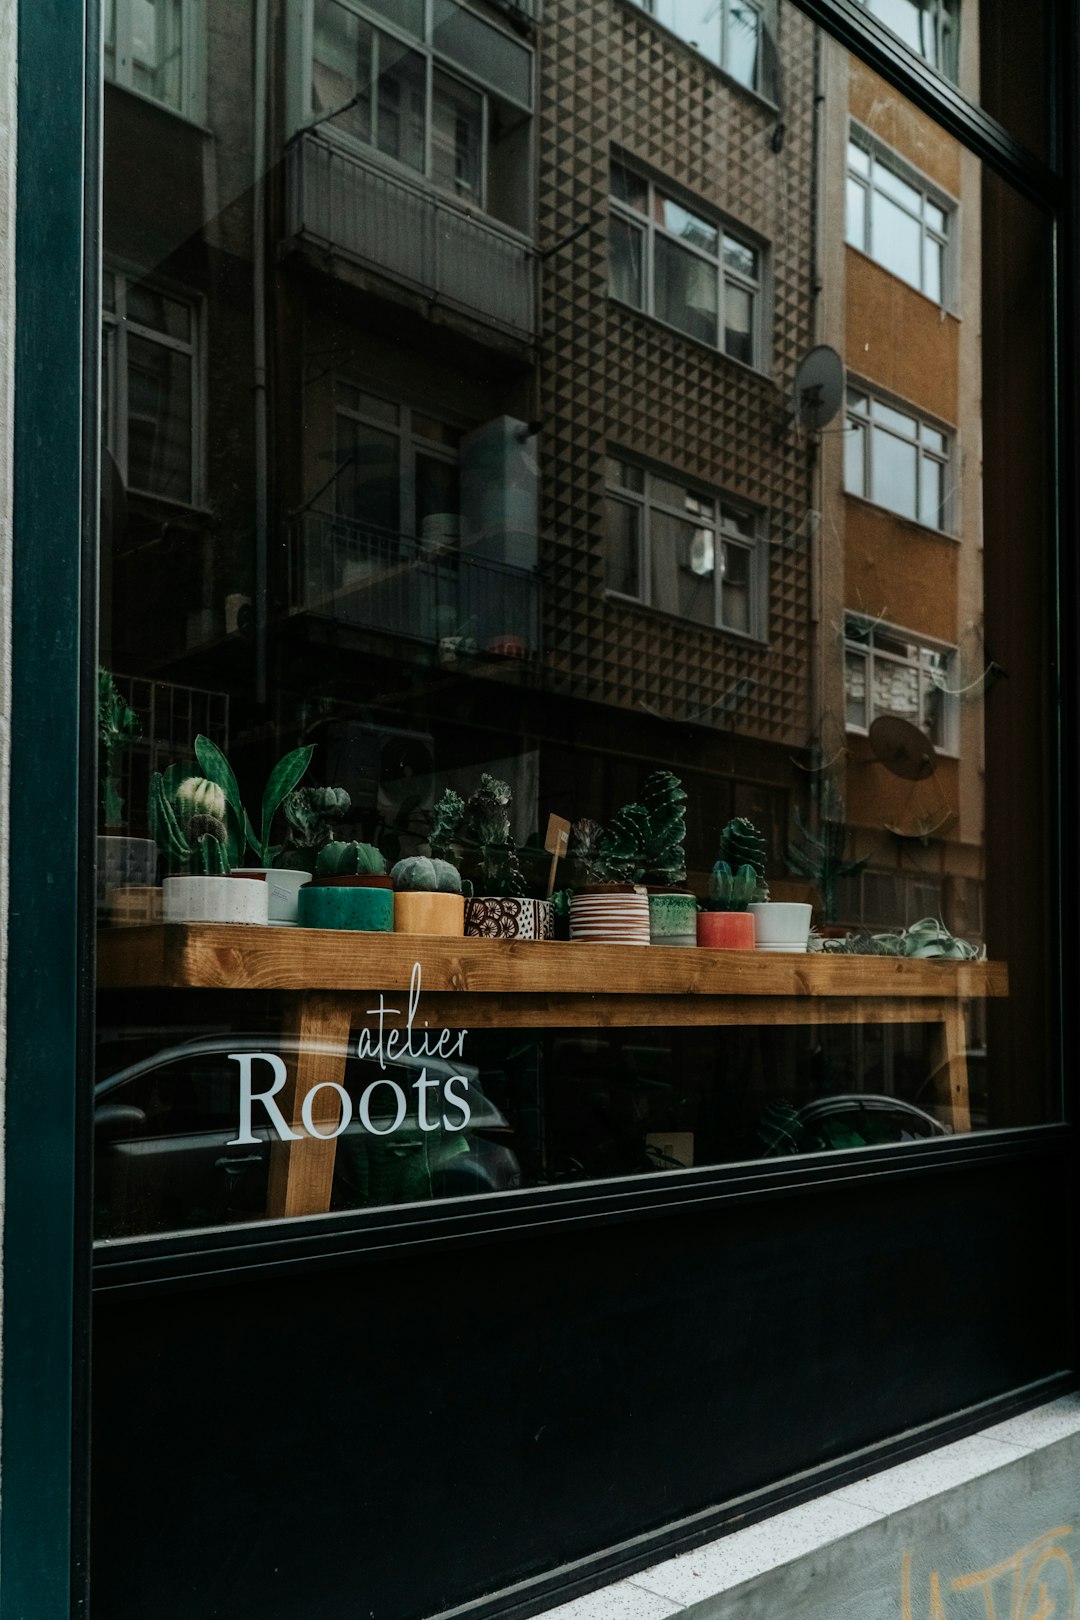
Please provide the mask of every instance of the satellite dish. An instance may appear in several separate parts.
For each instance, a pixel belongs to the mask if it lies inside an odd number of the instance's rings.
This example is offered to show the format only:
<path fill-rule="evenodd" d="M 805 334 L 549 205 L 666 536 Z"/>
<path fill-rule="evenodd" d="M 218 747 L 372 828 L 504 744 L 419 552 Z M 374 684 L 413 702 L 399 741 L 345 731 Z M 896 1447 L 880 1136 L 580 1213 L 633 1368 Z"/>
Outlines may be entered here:
<path fill-rule="evenodd" d="M 844 367 L 840 356 L 834 348 L 828 345 L 819 345 L 809 351 L 798 366 L 793 383 L 794 416 L 802 428 L 808 431 L 818 431 L 831 421 L 840 407 L 844 390 Z"/>
<path fill-rule="evenodd" d="M 887 714 L 878 717 L 871 725 L 868 734 L 875 761 L 881 763 L 893 774 L 904 779 L 914 781 L 924 780 L 933 776 L 937 767 L 937 757 L 933 746 L 928 737 L 915 725 L 899 716 Z"/>

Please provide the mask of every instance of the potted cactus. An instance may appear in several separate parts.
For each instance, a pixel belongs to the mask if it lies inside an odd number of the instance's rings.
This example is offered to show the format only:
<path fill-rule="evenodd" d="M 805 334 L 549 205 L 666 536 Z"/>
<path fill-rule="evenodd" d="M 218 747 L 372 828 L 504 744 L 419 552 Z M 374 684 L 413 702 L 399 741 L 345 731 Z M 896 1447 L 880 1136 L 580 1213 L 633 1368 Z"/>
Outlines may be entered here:
<path fill-rule="evenodd" d="M 230 871 L 226 797 L 221 787 L 207 778 L 186 774 L 180 766 L 171 766 L 165 773 L 155 772 L 151 777 L 148 800 L 148 818 L 166 873 L 163 883 L 163 915 L 165 922 L 190 922 L 194 921 L 266 923 L 268 919 L 267 884 L 255 879 L 232 879 Z"/>
<path fill-rule="evenodd" d="M 262 880 L 268 884 L 269 919 L 275 922 L 294 923 L 298 920 L 297 895 L 306 878 L 299 874 L 284 876 L 274 864 L 281 848 L 272 842 L 273 823 L 286 797 L 294 790 L 309 766 L 314 750 L 313 744 L 298 748 L 283 756 L 270 773 L 262 797 L 259 829 L 257 833 L 242 803 L 236 777 L 222 750 L 206 736 L 200 735 L 195 738 L 194 752 L 205 777 L 218 786 L 225 795 L 226 805 L 225 818 L 230 866 L 237 877 Z M 248 848 L 257 858 L 256 864 L 241 865 Z"/>
<path fill-rule="evenodd" d="M 109 672 L 101 667 L 98 673 L 98 733 L 101 752 L 100 773 L 102 800 L 102 832 L 97 841 L 97 907 L 100 915 L 111 904 L 115 891 L 136 889 L 144 910 L 152 898 L 161 901 L 155 888 L 157 850 L 153 839 L 127 836 L 124 832 L 124 803 L 120 790 L 120 763 L 122 755 L 143 737 L 139 717 L 122 696 Z M 124 909 L 131 909 L 132 895 L 116 896 L 115 903 Z"/>
<path fill-rule="evenodd" d="M 650 940 L 648 895 L 637 879 L 642 868 L 647 830 L 641 805 L 630 805 L 617 811 L 607 830 L 593 820 L 582 820 L 573 827 L 569 849 L 570 860 L 579 875 L 570 903 L 570 940 L 579 942 L 648 945 Z"/>
<path fill-rule="evenodd" d="M 812 907 L 802 902 L 771 902 L 765 876 L 767 852 L 764 839 L 756 827 L 745 817 L 737 817 L 728 822 L 721 833 L 720 858 L 734 873 L 744 866 L 750 866 L 757 876 L 756 894 L 747 907 L 754 920 L 755 950 L 806 953 L 810 928 Z"/>
<path fill-rule="evenodd" d="M 641 803 L 646 817 L 642 874 L 648 890 L 651 944 L 692 948 L 696 944 L 697 901 L 686 885 L 685 833 L 685 807 L 687 796 L 678 778 L 668 770 L 651 773 L 646 782 Z"/>
<path fill-rule="evenodd" d="M 467 894 L 465 909 L 465 933 L 470 936 L 509 939 L 549 939 L 554 937 L 554 911 L 551 902 L 528 897 L 511 828 L 511 786 L 485 773 L 463 808 L 455 834 L 455 846 L 460 852 L 463 891 Z"/>
<path fill-rule="evenodd" d="M 413 856 L 397 862 L 391 871 L 394 890 L 393 900 L 394 928 L 397 932 L 429 935 L 462 936 L 465 923 L 465 902 L 460 874 L 449 861 L 436 857 Z"/>
<path fill-rule="evenodd" d="M 298 870 L 314 876 L 319 851 L 335 839 L 335 826 L 347 816 L 351 808 L 351 797 L 345 789 L 334 787 L 299 787 L 286 794 L 281 806 L 288 827 L 285 842 L 274 858 L 274 868 L 280 870 Z"/>
<path fill-rule="evenodd" d="M 299 892 L 298 913 L 301 926 L 384 932 L 392 931 L 394 924 L 393 886 L 382 854 L 375 846 L 365 843 L 330 840 L 318 851 L 313 879 Z"/>
<path fill-rule="evenodd" d="M 759 875 L 751 864 L 742 864 L 734 872 L 727 861 L 720 859 L 714 865 L 709 882 L 709 899 L 697 916 L 697 945 L 705 947 L 731 949 L 755 949 L 755 919 L 747 909 L 759 890 Z"/>

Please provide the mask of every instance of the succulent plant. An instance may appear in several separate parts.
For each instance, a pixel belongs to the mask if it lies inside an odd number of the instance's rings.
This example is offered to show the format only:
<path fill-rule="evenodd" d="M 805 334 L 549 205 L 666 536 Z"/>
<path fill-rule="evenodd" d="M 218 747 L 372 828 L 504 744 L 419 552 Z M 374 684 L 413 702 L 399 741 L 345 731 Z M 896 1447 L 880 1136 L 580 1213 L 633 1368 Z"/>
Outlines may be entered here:
<path fill-rule="evenodd" d="M 669 771 L 661 770 L 651 774 L 646 781 L 643 796 L 643 806 L 648 818 L 648 831 L 645 844 L 643 878 L 648 882 L 659 885 L 673 885 L 686 882 L 685 842 L 686 832 L 685 807 L 687 796 L 678 777 Z"/>
<path fill-rule="evenodd" d="M 200 735 L 195 738 L 194 751 L 204 776 L 222 788 L 227 804 L 226 819 L 230 865 L 238 865 L 246 848 L 251 847 L 261 865 L 270 866 L 280 850 L 269 842 L 275 815 L 287 796 L 298 784 L 307 769 L 314 752 L 314 745 L 309 745 L 293 750 L 282 758 L 272 770 L 262 796 L 260 830 L 256 832 L 243 806 L 236 777 L 223 752 L 210 738 Z"/>
<path fill-rule="evenodd" d="M 647 846 L 651 828 L 647 810 L 641 804 L 630 804 L 617 810 L 600 842 L 600 857 L 608 881 L 630 883 L 639 882 L 644 873 Z"/>
<path fill-rule="evenodd" d="M 925 917 L 899 933 L 884 933 L 872 935 L 860 930 L 852 932 L 841 939 L 822 939 L 818 948 L 828 954 L 868 955 L 948 960 L 974 960 L 980 952 L 968 941 L 953 936 L 940 920 Z"/>
<path fill-rule="evenodd" d="M 450 859 L 457 854 L 455 836 L 465 810 L 464 800 L 454 789 L 446 788 L 434 806 L 428 840 L 432 857 L 445 860 Z"/>
<path fill-rule="evenodd" d="M 351 808 L 351 797 L 343 788 L 297 787 L 285 796 L 281 806 L 289 828 L 285 844 L 273 862 L 279 868 L 315 872 L 318 852 L 334 839 L 333 826 L 346 816 Z"/>
<path fill-rule="evenodd" d="M 604 829 L 599 822 L 584 817 L 573 825 L 568 847 L 568 858 L 575 870 L 580 874 L 579 881 L 583 883 L 601 882 L 605 880 L 606 870 L 602 849 Z"/>
<path fill-rule="evenodd" d="M 524 893 L 524 880 L 520 869 L 517 848 L 512 835 L 510 810 L 511 787 L 484 772 L 477 787 L 465 804 L 457 830 L 455 844 L 460 846 L 463 889 L 471 884 L 471 891 L 479 895 L 521 897 Z"/>
<path fill-rule="evenodd" d="M 123 826 L 123 800 L 120 793 L 119 756 L 142 737 L 142 727 L 137 714 L 122 697 L 110 673 L 105 668 L 98 668 L 98 732 L 103 758 L 101 781 L 103 818 L 106 830 L 115 831 Z"/>
<path fill-rule="evenodd" d="M 437 892 L 462 893 L 462 879 L 456 868 L 448 862 L 437 858 L 419 857 L 410 857 L 396 863 L 390 873 L 396 892 Z"/>
<path fill-rule="evenodd" d="M 821 818 L 819 834 L 812 833 L 797 809 L 795 818 L 804 842 L 788 847 L 787 858 L 789 869 L 817 885 L 821 897 L 823 921 L 830 923 L 836 920 L 836 887 L 841 880 L 857 875 L 867 864 L 868 858 L 851 861 L 843 859 L 849 833 L 841 804 L 835 804 L 832 813 Z"/>
<path fill-rule="evenodd" d="M 226 875 L 230 870 L 224 794 L 216 784 L 206 779 L 183 774 L 179 767 L 173 766 L 166 773 L 154 772 L 149 783 L 148 816 L 150 829 L 169 874 Z"/>
<path fill-rule="evenodd" d="M 715 863 L 709 881 L 709 901 L 706 909 L 728 912 L 744 912 L 757 894 L 759 879 L 754 867 L 745 863 L 734 872 L 726 861 L 720 860 Z"/>
<path fill-rule="evenodd" d="M 353 841 L 346 842 L 331 840 L 319 850 L 316 861 L 316 875 L 323 876 L 386 875 L 386 862 L 380 851 L 374 845 Z"/>
<path fill-rule="evenodd" d="M 750 866 L 757 875 L 756 893 L 750 898 L 754 902 L 768 902 L 769 892 L 765 877 L 767 854 L 764 838 L 748 818 L 736 817 L 729 821 L 722 830 L 720 841 L 720 860 L 726 863 L 734 873 L 744 866 Z"/>

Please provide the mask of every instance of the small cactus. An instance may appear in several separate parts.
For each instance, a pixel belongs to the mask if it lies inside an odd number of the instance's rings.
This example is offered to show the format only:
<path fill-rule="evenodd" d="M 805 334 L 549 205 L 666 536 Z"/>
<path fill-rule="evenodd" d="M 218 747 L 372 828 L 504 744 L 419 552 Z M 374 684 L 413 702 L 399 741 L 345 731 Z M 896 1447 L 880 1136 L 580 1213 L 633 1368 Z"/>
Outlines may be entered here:
<path fill-rule="evenodd" d="M 411 857 L 397 862 L 390 872 L 395 890 L 401 892 L 439 892 L 462 893 L 462 880 L 456 868 L 446 861 L 437 858 Z"/>
<path fill-rule="evenodd" d="M 316 876 L 386 875 L 386 862 L 380 851 L 373 845 L 357 842 L 344 842 L 331 840 L 319 851 L 316 863 Z"/>
<path fill-rule="evenodd" d="M 188 777 L 170 785 L 169 774 L 154 772 L 150 781 L 148 800 L 149 825 L 168 872 L 196 875 L 227 875 L 230 869 L 224 795 L 214 783 L 204 778 Z"/>
<path fill-rule="evenodd" d="M 710 909 L 718 911 L 744 912 L 756 896 L 759 881 L 757 872 L 750 864 L 743 864 L 734 873 L 728 862 L 721 860 L 714 865 L 709 882 Z"/>
<path fill-rule="evenodd" d="M 729 821 L 722 830 L 720 842 L 720 860 L 728 865 L 733 873 L 745 866 L 751 867 L 757 876 L 756 892 L 750 897 L 753 902 L 766 902 L 769 898 L 768 886 L 765 880 L 765 869 L 767 854 L 764 838 L 750 820 L 741 816 Z"/>

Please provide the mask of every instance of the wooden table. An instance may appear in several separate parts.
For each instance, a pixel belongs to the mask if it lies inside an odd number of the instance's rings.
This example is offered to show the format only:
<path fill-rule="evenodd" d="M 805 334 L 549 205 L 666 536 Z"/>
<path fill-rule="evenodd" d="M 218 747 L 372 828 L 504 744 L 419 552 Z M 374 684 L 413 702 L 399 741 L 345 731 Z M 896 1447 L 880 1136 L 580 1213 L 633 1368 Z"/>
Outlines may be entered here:
<path fill-rule="evenodd" d="M 955 1132 L 970 1130 L 964 1001 L 1008 995 L 1007 966 L 999 962 L 951 962 L 814 954 L 808 955 L 454 938 L 213 924 L 153 925 L 105 930 L 99 936 L 98 983 L 101 990 L 202 989 L 280 992 L 284 999 L 284 1034 L 297 1044 L 278 1101 L 287 1120 L 298 1129 L 305 1097 L 318 1086 L 343 1079 L 350 1031 L 374 1023 L 380 993 L 392 992 L 403 1029 L 413 976 L 419 963 L 422 997 L 417 1029 L 425 1020 L 432 1028 L 692 1026 L 923 1023 L 937 1026 L 934 1071 L 937 1110 Z M 326 1212 L 329 1206 L 337 1142 L 304 1136 L 301 1141 L 273 1143 L 267 1214 L 281 1216 Z M 311 1111 L 315 1124 L 332 1127 L 338 1120 L 336 1094 L 325 1090 Z"/>

